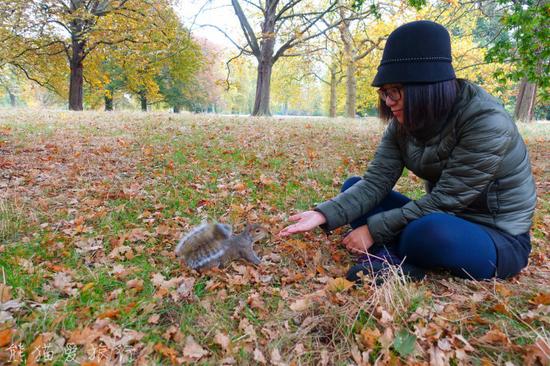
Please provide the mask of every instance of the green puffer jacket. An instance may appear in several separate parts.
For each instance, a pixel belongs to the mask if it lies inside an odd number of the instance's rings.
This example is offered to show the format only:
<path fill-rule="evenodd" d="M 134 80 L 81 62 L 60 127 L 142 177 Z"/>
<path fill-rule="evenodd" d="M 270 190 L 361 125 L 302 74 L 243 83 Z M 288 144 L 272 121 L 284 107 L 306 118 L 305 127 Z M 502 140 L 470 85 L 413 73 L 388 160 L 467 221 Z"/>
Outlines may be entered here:
<path fill-rule="evenodd" d="M 411 136 L 397 133 L 397 120 L 392 120 L 385 131 L 380 144 L 362 180 L 334 198 L 315 207 L 327 218 L 323 229 L 331 230 L 353 221 L 373 209 L 392 189 L 406 167 L 427 182 L 428 193 L 420 199 L 411 201 L 401 208 L 391 210 L 371 216 L 368 220 L 368 227 L 376 244 L 390 243 L 411 221 L 434 212 L 441 212 L 450 214 L 515 235 L 527 233 L 531 225 L 536 201 L 536 191 L 527 150 L 514 122 L 498 101 L 479 87 L 467 81 L 459 80 L 460 88 L 459 96 L 441 132 L 424 143 Z"/>

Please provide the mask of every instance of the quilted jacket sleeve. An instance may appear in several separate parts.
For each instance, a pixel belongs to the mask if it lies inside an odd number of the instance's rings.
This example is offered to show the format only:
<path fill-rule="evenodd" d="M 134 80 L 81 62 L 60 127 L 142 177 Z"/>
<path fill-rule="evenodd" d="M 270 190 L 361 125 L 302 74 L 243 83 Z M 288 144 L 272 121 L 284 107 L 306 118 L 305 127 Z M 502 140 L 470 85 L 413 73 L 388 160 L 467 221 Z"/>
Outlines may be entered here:
<path fill-rule="evenodd" d="M 417 200 L 412 201 L 400 208 L 387 211 L 371 216 L 368 220 L 368 226 L 375 242 L 380 243 L 388 243 L 410 222 L 418 218 L 434 212 L 443 212 L 453 214 L 461 212 L 478 197 L 493 178 L 506 151 L 511 140 L 513 131 L 512 120 L 503 112 L 492 110 L 470 115 L 461 126 L 457 126 L 457 142 L 438 181 L 430 193 Z"/>
<path fill-rule="evenodd" d="M 386 129 L 373 159 L 370 163 L 366 172 L 362 179 L 347 190 L 334 198 L 320 204 L 314 209 L 323 214 L 328 221 L 321 227 L 326 230 L 331 230 L 351 222 L 364 215 L 377 205 L 390 192 L 402 173 L 404 165 L 400 150 L 397 141 L 395 122 L 391 122 Z"/>

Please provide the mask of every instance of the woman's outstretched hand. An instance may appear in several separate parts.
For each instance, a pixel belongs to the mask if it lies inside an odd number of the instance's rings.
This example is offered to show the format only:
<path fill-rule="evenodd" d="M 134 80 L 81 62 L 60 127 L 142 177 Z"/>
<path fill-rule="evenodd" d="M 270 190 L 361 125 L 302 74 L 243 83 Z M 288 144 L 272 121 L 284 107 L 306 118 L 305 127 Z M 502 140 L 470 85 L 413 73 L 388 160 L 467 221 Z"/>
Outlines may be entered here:
<path fill-rule="evenodd" d="M 288 219 L 291 221 L 295 221 L 296 223 L 288 226 L 283 229 L 278 235 L 282 237 L 297 233 L 306 232 L 315 228 L 316 227 L 325 223 L 326 219 L 323 214 L 316 211 L 305 211 L 292 216 Z"/>

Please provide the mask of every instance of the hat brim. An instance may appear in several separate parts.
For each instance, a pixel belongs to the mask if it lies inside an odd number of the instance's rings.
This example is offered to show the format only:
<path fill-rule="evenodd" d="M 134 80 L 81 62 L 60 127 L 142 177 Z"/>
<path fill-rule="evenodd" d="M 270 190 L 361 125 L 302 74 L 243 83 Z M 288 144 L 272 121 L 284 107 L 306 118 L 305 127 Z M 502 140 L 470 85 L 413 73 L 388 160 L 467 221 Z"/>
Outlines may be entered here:
<path fill-rule="evenodd" d="M 371 85 L 377 87 L 387 84 L 395 84 L 432 83 L 455 79 L 456 77 L 452 64 L 448 62 L 427 62 L 395 63 L 379 65 L 377 73 Z"/>

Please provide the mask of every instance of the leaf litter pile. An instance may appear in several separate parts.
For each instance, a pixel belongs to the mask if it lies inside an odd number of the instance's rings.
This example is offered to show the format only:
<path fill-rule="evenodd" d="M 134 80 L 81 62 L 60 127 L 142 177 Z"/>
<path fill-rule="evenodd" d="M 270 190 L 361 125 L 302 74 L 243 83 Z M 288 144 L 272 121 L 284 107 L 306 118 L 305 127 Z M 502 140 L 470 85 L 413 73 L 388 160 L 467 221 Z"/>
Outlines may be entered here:
<path fill-rule="evenodd" d="M 440 272 L 417 284 L 405 281 L 399 271 L 389 274 L 382 286 L 370 283 L 355 288 L 342 277 L 354 258 L 340 245 L 343 229 L 328 237 L 319 231 L 282 239 L 274 235 L 288 223 L 288 215 L 308 208 L 336 194 L 347 176 L 362 174 L 379 142 L 383 126 L 375 120 L 253 118 L 179 114 L 119 112 L 115 113 L 2 110 L 0 120 L 0 364 L 27 365 L 179 365 L 183 364 L 358 365 L 378 364 L 455 365 L 465 364 L 548 365 L 550 361 L 550 304 L 548 235 L 550 230 L 550 145 L 548 124 L 521 127 L 528 145 L 538 186 L 538 204 L 532 232 L 533 250 L 528 268 L 510 280 L 481 282 L 451 278 Z M 263 261 L 258 267 L 235 261 L 227 269 L 198 273 L 177 262 L 173 252 L 180 235 L 206 218 L 232 224 L 237 233 L 248 222 L 264 224 L 272 233 L 271 237 L 254 246 Z M 406 170 L 396 189 L 416 199 L 422 195 L 422 181 Z"/>

